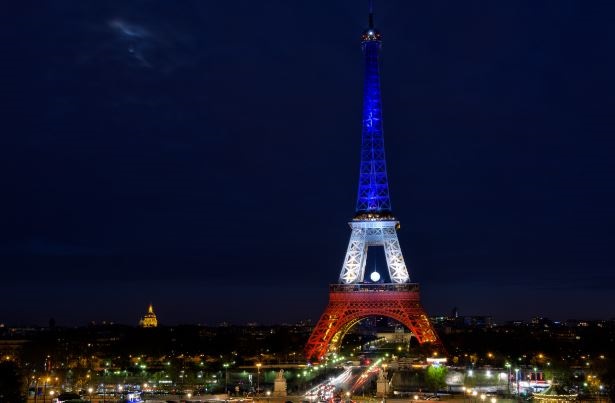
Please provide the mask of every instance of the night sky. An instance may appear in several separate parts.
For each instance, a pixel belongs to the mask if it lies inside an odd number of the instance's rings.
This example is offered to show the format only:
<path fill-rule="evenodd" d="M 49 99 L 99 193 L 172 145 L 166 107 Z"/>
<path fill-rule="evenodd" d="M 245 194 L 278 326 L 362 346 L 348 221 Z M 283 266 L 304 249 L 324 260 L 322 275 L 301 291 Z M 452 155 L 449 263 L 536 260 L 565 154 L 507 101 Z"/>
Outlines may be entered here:
<path fill-rule="evenodd" d="M 327 302 L 328 284 L 337 281 L 350 233 L 347 223 L 354 213 L 361 135 L 363 61 L 359 37 L 367 22 L 367 1 L 124 1 L 18 1 L 2 13 L 0 168 L 2 185 L 0 235 L 0 324 L 45 324 L 52 316 L 59 325 L 81 325 L 93 320 L 136 324 L 151 300 L 162 323 L 277 323 L 319 318 Z M 393 210 L 401 222 L 400 240 L 412 279 L 421 283 L 423 305 L 429 314 L 447 314 L 456 306 L 462 315 L 492 315 L 499 320 L 545 316 L 555 319 L 615 317 L 615 3 L 608 1 L 437 1 L 377 0 L 374 20 L 384 36 L 381 68 L 385 135 Z"/>

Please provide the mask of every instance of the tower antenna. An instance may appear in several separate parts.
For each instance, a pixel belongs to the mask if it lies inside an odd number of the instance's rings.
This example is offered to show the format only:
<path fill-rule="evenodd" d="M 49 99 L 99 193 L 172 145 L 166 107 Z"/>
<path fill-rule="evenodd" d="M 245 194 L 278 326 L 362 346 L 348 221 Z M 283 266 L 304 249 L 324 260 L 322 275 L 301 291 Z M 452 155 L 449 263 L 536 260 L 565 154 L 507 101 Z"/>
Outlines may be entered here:
<path fill-rule="evenodd" d="M 372 29 L 374 28 L 373 17 L 373 0 L 369 0 L 369 18 L 368 26 L 371 30 Z"/>

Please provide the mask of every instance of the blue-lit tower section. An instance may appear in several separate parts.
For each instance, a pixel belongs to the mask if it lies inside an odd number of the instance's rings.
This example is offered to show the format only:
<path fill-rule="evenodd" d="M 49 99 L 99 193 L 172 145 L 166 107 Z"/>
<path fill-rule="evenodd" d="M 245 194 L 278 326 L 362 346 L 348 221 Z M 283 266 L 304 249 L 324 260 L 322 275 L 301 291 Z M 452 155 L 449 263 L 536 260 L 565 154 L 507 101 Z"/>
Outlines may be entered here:
<path fill-rule="evenodd" d="M 356 209 L 356 214 L 360 215 L 368 213 L 382 214 L 391 212 L 391 204 L 388 185 L 384 144 L 381 95 L 379 69 L 379 56 L 381 48 L 381 34 L 373 28 L 373 15 L 370 11 L 370 21 L 369 28 L 362 34 L 362 44 L 365 60 L 365 70 L 363 108 L 362 139 L 360 171 Z"/>
<path fill-rule="evenodd" d="M 409 283 L 410 279 L 401 250 L 396 232 L 399 223 L 392 214 L 387 175 L 383 133 L 382 107 L 379 71 L 379 59 L 382 35 L 374 28 L 372 11 L 370 6 L 368 29 L 363 32 L 361 39 L 365 62 L 362 137 L 360 171 L 355 215 L 350 224 L 351 236 L 339 280 L 343 284 L 370 283 L 365 278 L 365 270 L 368 248 L 372 246 L 383 246 L 386 258 L 390 283 Z"/>

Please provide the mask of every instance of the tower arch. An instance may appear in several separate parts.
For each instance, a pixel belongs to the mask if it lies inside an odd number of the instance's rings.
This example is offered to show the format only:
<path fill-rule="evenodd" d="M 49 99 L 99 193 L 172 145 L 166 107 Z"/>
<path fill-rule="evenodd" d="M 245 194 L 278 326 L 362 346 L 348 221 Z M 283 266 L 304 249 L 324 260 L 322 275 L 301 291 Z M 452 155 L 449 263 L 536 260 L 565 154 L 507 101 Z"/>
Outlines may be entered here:
<path fill-rule="evenodd" d="M 410 338 L 415 335 L 410 328 L 406 325 L 400 322 L 395 318 L 391 316 L 379 315 L 373 315 L 367 314 L 362 316 L 348 320 L 346 324 L 342 325 L 340 330 L 333 336 L 329 344 L 328 353 L 340 352 L 341 347 L 343 342 L 345 338 L 348 333 L 352 329 L 365 319 L 369 318 L 378 317 L 384 317 L 395 320 L 397 324 L 401 325 L 409 331 Z"/>
<path fill-rule="evenodd" d="M 306 358 L 320 360 L 333 348 L 337 348 L 346 332 L 361 319 L 371 316 L 383 316 L 396 320 L 410 330 L 419 343 L 435 343 L 439 346 L 439 340 L 420 303 L 419 286 L 415 283 L 408 283 L 404 284 L 355 284 L 351 285 L 335 284 L 330 286 L 330 297 L 328 306 L 313 331 L 306 345 Z"/>

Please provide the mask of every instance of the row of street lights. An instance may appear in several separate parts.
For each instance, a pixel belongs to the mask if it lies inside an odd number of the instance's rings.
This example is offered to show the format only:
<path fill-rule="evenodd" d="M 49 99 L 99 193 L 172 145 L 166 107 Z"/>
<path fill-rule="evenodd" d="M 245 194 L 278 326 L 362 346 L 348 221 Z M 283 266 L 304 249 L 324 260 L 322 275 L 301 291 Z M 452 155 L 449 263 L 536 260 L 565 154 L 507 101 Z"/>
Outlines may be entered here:
<path fill-rule="evenodd" d="M 467 388 L 463 385 L 462 390 L 464 394 L 464 400 L 466 396 L 470 399 L 472 398 L 477 399 L 478 397 L 478 391 L 470 388 Z M 486 402 L 488 396 L 484 393 L 480 395 L 481 402 Z M 491 397 L 490 399 L 490 403 L 496 403 L 497 401 L 496 397 Z M 419 397 L 415 396 L 415 399 Z"/>

